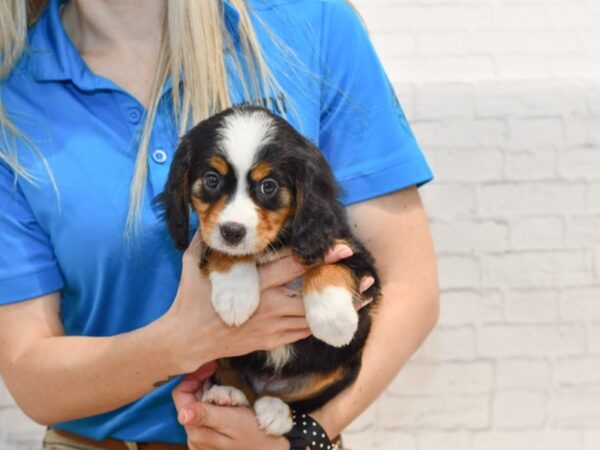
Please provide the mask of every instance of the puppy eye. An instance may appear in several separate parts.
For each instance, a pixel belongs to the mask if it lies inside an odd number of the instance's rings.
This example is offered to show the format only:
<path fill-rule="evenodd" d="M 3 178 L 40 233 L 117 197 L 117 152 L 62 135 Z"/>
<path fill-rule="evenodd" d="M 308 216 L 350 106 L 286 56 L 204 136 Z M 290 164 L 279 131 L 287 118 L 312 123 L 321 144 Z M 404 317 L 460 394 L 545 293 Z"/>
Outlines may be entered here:
<path fill-rule="evenodd" d="M 260 193 L 266 196 L 270 196 L 274 194 L 278 189 L 279 187 L 276 181 L 272 179 L 265 179 L 260 183 L 259 188 Z"/>
<path fill-rule="evenodd" d="M 205 186 L 209 189 L 216 189 L 219 185 L 220 179 L 220 175 L 219 175 L 215 172 L 209 172 L 204 175 L 204 186 Z"/>

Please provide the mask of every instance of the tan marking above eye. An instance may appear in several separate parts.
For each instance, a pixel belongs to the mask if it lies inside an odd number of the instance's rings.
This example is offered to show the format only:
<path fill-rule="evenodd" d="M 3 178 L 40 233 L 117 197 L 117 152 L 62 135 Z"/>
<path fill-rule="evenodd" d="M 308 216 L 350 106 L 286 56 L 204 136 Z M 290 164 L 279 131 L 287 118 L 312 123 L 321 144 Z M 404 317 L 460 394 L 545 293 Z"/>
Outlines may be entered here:
<path fill-rule="evenodd" d="M 267 176 L 272 170 L 272 166 L 267 162 L 260 162 L 251 169 L 250 173 L 250 177 L 254 182 L 258 182 Z"/>
<path fill-rule="evenodd" d="M 211 157 L 210 161 L 209 161 L 211 165 L 221 176 L 226 176 L 229 171 L 229 166 L 223 157 L 216 155 L 218 156 L 215 156 Z"/>

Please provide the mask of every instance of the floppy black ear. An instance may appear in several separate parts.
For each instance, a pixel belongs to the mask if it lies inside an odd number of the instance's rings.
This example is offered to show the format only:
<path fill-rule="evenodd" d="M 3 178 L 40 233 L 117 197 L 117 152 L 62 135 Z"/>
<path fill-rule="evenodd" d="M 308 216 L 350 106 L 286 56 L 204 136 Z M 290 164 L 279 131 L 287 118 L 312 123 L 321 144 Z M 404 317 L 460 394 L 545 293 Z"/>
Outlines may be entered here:
<path fill-rule="evenodd" d="M 166 184 L 164 192 L 160 195 L 160 200 L 164 206 L 164 213 L 169 231 L 178 249 L 185 249 L 189 242 L 189 211 L 190 197 L 189 174 L 191 159 L 191 147 L 187 141 L 183 140 L 175 153 Z"/>
<path fill-rule="evenodd" d="M 292 240 L 292 247 L 293 253 L 300 257 L 305 263 L 310 264 L 322 258 L 325 253 L 333 244 L 335 239 L 339 237 L 344 218 L 344 212 L 336 197 L 338 189 L 337 184 L 328 163 L 320 151 L 315 146 L 308 144 L 298 154 L 296 173 L 296 213 L 293 221 Z"/>

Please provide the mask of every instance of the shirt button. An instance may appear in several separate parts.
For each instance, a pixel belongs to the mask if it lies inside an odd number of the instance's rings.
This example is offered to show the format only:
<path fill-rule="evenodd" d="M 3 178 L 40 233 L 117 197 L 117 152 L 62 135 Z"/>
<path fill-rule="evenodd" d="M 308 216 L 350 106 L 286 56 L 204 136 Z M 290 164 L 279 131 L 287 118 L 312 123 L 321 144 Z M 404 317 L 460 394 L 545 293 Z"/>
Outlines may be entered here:
<path fill-rule="evenodd" d="M 130 122 L 136 124 L 140 122 L 141 117 L 141 113 L 139 109 L 137 108 L 129 108 L 128 111 L 128 117 Z"/>
<path fill-rule="evenodd" d="M 156 163 L 161 164 L 165 163 L 167 160 L 168 156 L 167 154 L 164 150 L 160 149 L 155 149 L 152 154 L 152 158 Z"/>

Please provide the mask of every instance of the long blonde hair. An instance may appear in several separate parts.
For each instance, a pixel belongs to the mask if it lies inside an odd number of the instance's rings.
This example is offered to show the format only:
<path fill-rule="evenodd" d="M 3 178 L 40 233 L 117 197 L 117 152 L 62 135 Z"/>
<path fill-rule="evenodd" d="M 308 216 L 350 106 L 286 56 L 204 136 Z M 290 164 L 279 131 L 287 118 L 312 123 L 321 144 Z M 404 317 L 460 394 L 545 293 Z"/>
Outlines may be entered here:
<path fill-rule="evenodd" d="M 126 225 L 126 232 L 136 234 L 147 180 L 148 170 L 147 160 L 150 137 L 162 89 L 168 78 L 182 81 L 181 85 L 177 82 L 173 82 L 172 94 L 174 117 L 180 136 L 186 131 L 190 123 L 196 123 L 230 106 L 231 102 L 227 75 L 235 76 L 240 81 L 245 99 L 252 103 L 260 104 L 265 97 L 280 98 L 277 94 L 283 91 L 267 66 L 262 54 L 245 0 L 229 0 L 231 5 L 239 11 L 239 44 L 241 52 L 233 52 L 234 44 L 225 24 L 222 1 L 216 0 L 168 0 L 162 46 L 148 110 L 140 138 L 134 173 L 130 188 L 129 210 Z M 27 27 L 49 0 L 1 0 L 0 5 L 0 81 L 6 77 L 25 50 Z M 12 123 L 0 103 L 0 129 L 2 129 L 0 159 L 9 165 L 16 175 L 32 181 L 32 177 L 19 162 L 15 142 L 16 136 L 26 139 Z M 228 74 L 225 63 L 226 51 L 232 57 L 234 74 Z M 43 159 L 43 155 L 38 151 L 39 156 Z"/>

